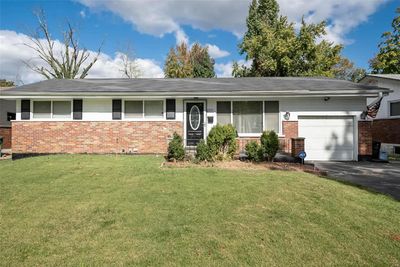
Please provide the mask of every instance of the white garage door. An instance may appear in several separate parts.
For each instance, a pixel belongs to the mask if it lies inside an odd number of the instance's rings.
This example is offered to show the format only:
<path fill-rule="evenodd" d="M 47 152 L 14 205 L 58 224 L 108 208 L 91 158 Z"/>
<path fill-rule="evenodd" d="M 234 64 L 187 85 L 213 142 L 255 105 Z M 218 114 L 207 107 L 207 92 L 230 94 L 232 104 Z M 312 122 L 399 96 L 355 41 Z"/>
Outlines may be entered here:
<path fill-rule="evenodd" d="M 353 117 L 325 116 L 299 116 L 299 136 L 305 138 L 305 150 L 307 154 L 306 160 L 338 160 L 347 161 L 354 160 L 354 136 Z"/>

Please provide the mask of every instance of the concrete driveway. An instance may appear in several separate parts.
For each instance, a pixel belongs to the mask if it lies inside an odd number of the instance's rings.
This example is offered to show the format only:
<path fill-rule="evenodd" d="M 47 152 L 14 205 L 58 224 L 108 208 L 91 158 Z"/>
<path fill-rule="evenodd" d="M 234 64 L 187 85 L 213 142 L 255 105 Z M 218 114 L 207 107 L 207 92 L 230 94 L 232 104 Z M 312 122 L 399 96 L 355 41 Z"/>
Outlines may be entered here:
<path fill-rule="evenodd" d="M 347 182 L 364 187 L 377 192 L 392 196 L 394 198 L 400 201 L 400 162 L 386 163 L 364 162 L 314 162 L 315 166 L 319 169 L 327 172 L 329 177 L 337 180 Z"/>

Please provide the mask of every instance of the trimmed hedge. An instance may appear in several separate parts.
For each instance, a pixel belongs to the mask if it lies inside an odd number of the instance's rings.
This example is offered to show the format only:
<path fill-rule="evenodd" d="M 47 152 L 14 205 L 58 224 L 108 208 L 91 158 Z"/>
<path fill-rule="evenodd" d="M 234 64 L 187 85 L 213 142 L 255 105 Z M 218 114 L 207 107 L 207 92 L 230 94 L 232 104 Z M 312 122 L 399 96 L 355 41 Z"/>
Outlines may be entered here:
<path fill-rule="evenodd" d="M 237 147 L 236 139 L 237 135 L 236 129 L 231 125 L 220 125 L 218 124 L 211 129 L 206 142 L 204 140 L 197 145 L 197 149 L 196 158 L 200 160 L 206 160 L 210 161 L 221 160 L 232 159 L 236 151 Z"/>
<path fill-rule="evenodd" d="M 167 156 L 168 160 L 175 160 L 179 161 L 183 160 L 185 156 L 185 152 L 183 144 L 183 140 L 181 136 L 175 132 L 174 132 L 172 140 L 169 142 L 168 149 L 168 154 Z"/>
<path fill-rule="evenodd" d="M 253 161 L 263 161 L 266 154 L 268 161 L 272 161 L 274 158 L 279 148 L 279 139 L 277 134 L 273 131 L 264 131 L 260 138 L 260 146 L 257 142 L 253 141 L 252 141 L 246 144 L 245 148 L 248 159 L 248 160 Z"/>

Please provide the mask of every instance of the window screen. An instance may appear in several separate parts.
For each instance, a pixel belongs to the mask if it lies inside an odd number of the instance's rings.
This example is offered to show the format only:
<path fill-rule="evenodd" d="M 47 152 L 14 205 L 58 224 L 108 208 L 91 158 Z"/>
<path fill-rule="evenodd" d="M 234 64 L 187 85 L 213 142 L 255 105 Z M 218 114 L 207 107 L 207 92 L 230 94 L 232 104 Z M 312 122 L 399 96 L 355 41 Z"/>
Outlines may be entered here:
<path fill-rule="evenodd" d="M 225 102 L 217 102 L 217 123 L 223 125 L 230 124 L 231 122 L 231 102 L 227 101 L 223 101 Z"/>
<path fill-rule="evenodd" d="M 69 101 L 53 101 L 53 118 L 70 118 L 71 116 L 71 102 Z"/>
<path fill-rule="evenodd" d="M 34 101 L 33 104 L 33 118 L 51 118 L 51 101 Z"/>
<path fill-rule="evenodd" d="M 263 118 L 262 101 L 238 101 L 233 103 L 233 123 L 239 133 L 262 133 L 262 116 Z"/>
<path fill-rule="evenodd" d="M 274 130 L 277 134 L 279 131 L 279 102 L 277 101 L 265 101 L 265 105 L 264 103 L 265 109 L 265 120 L 264 122 L 265 126 L 265 130 L 269 131 Z"/>
<path fill-rule="evenodd" d="M 125 101 L 125 118 L 142 118 L 143 116 L 143 101 Z"/>
<path fill-rule="evenodd" d="M 400 116 L 400 102 L 393 102 L 395 103 L 390 103 L 390 116 Z"/>
<path fill-rule="evenodd" d="M 162 118 L 163 116 L 163 101 L 158 101 L 158 100 L 156 101 L 145 101 L 144 113 L 145 117 L 156 118 Z"/>

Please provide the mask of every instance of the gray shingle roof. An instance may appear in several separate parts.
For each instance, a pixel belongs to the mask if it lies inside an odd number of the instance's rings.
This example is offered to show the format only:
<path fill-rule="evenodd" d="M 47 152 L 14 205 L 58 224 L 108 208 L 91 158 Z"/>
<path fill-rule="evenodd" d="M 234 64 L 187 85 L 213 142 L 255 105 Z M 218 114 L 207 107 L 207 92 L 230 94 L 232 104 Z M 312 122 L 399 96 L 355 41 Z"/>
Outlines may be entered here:
<path fill-rule="evenodd" d="M 55 95 L 160 95 L 196 95 L 201 96 L 224 95 L 274 95 L 309 94 L 313 95 L 324 94 L 376 94 L 380 92 L 389 92 L 388 89 L 381 88 L 374 86 L 369 86 L 336 79 L 299 77 L 266 77 L 264 78 L 222 78 L 200 79 L 150 79 L 146 78 L 132 79 L 105 79 L 47 80 L 31 84 L 21 86 L 1 92 L 0 96 L 17 96 L 44 95 L 48 96 Z"/>
<path fill-rule="evenodd" d="M 400 81 L 400 74 L 369 74 L 365 76 L 367 77 L 371 77 L 382 78 L 387 79 L 396 80 Z"/>

